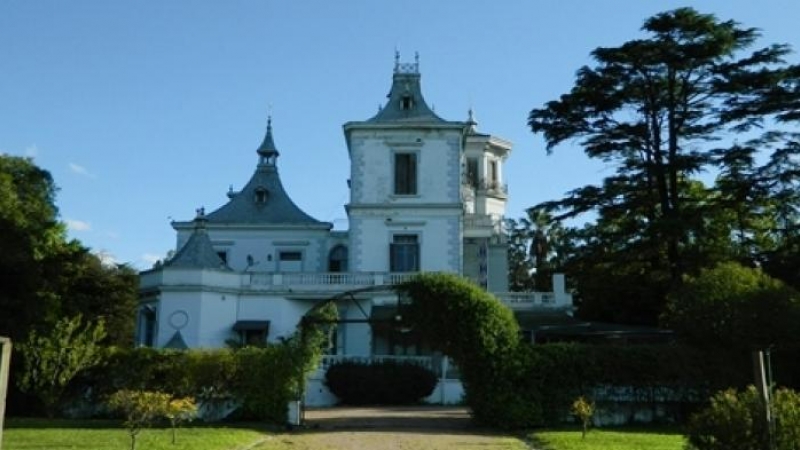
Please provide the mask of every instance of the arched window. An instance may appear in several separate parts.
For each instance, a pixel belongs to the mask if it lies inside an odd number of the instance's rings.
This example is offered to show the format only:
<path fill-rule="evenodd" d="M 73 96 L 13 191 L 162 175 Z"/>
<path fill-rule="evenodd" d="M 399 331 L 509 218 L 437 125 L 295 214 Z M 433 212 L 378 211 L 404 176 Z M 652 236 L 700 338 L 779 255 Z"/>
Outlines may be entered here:
<path fill-rule="evenodd" d="M 329 254 L 329 261 L 328 268 L 329 272 L 348 272 L 348 252 L 347 247 L 341 245 L 337 245 L 332 248 Z"/>

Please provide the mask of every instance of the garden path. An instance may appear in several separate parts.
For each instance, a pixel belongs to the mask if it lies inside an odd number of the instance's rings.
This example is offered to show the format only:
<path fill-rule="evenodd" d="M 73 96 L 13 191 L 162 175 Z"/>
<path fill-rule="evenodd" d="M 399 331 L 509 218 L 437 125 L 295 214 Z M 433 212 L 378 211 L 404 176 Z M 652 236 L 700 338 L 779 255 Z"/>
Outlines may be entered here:
<path fill-rule="evenodd" d="M 354 450 L 358 449 L 393 450 L 448 450 L 478 448 L 485 450 L 529 450 L 528 446 L 515 436 L 502 434 L 472 426 L 468 410 L 461 407 L 387 407 L 383 408 L 336 408 L 314 409 L 306 411 L 306 426 L 288 433 L 276 434 L 252 450 Z"/>

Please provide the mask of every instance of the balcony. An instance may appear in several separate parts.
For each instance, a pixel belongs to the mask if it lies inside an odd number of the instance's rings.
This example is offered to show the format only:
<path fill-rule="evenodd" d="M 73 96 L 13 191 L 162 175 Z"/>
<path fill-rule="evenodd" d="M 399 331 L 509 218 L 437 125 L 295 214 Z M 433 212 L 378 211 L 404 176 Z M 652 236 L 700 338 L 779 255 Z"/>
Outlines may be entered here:
<path fill-rule="evenodd" d="M 397 273 L 393 272 L 334 272 L 312 273 L 247 273 L 242 275 L 242 288 L 257 291 L 284 291 L 312 293 L 339 292 L 371 286 L 390 286 L 401 283 L 416 274 L 412 272 Z"/>
<path fill-rule="evenodd" d="M 488 215 L 482 214 L 465 213 L 463 218 L 464 230 L 464 237 L 473 238 L 486 238 L 503 235 L 502 222 Z"/>
<path fill-rule="evenodd" d="M 392 286 L 403 282 L 414 276 L 416 272 L 353 272 L 289 273 L 258 272 L 246 273 L 209 269 L 164 268 L 143 273 L 140 279 L 140 288 L 144 291 L 170 289 L 195 289 L 200 286 L 247 292 L 272 293 L 281 295 L 298 294 L 314 297 L 326 298 L 332 295 L 361 288 L 385 286 L 388 291 Z M 542 309 L 572 309 L 572 295 L 561 290 L 557 292 L 521 292 L 493 293 L 499 300 L 514 311 L 534 311 Z"/>

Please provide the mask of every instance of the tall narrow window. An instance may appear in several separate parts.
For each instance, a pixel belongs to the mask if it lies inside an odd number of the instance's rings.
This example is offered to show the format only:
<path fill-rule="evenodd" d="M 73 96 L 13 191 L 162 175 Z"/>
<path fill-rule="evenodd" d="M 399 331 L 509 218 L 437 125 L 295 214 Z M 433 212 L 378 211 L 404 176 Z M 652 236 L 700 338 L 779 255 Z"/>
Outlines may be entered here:
<path fill-rule="evenodd" d="M 141 311 L 141 333 L 140 344 L 144 346 L 151 347 L 155 346 L 156 322 L 156 311 L 154 307 L 146 306 Z"/>
<path fill-rule="evenodd" d="M 417 162 L 415 153 L 396 153 L 394 159 L 394 193 L 398 195 L 415 195 L 417 192 Z"/>
<path fill-rule="evenodd" d="M 393 241 L 390 245 L 390 272 L 415 272 L 419 271 L 420 264 L 419 257 L 419 245 L 417 235 L 394 235 Z"/>
<path fill-rule="evenodd" d="M 495 189 L 499 186 L 498 173 L 498 166 L 496 160 L 490 160 L 489 187 L 491 189 Z"/>
<path fill-rule="evenodd" d="M 478 158 L 467 158 L 466 175 L 466 181 L 467 185 L 474 188 L 478 187 L 479 180 L 478 169 Z"/>

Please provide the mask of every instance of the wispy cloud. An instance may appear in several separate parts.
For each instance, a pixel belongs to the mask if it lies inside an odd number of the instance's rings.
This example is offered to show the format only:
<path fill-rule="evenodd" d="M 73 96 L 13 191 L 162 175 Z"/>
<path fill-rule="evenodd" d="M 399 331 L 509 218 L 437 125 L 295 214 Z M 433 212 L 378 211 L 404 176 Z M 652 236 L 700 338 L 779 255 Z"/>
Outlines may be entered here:
<path fill-rule="evenodd" d="M 104 234 L 106 234 L 106 236 L 112 239 L 119 239 L 120 236 L 118 232 L 114 231 L 108 231 Z"/>
<path fill-rule="evenodd" d="M 84 176 L 91 178 L 95 178 L 95 175 L 88 171 L 84 166 L 77 164 L 71 161 L 68 165 L 69 169 L 74 173 L 79 175 Z"/>
<path fill-rule="evenodd" d="M 66 218 L 65 222 L 67 226 L 70 231 L 76 231 L 78 232 L 83 231 L 87 231 L 91 230 L 91 224 L 87 222 L 79 220 L 72 219 Z"/>
<path fill-rule="evenodd" d="M 32 144 L 26 148 L 24 152 L 25 156 L 33 158 L 39 155 L 39 150 L 36 144 Z"/>

